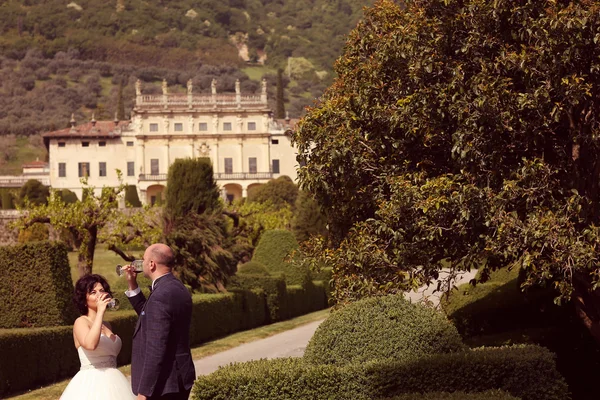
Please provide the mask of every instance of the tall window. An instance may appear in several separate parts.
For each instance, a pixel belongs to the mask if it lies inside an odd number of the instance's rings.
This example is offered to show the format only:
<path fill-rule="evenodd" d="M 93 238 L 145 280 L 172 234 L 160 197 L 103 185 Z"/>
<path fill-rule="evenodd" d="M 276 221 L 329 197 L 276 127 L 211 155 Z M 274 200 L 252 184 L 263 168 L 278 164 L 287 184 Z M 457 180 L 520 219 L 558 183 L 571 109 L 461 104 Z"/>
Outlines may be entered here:
<path fill-rule="evenodd" d="M 272 139 L 271 143 L 274 145 L 277 145 L 279 142 L 279 140 L 277 139 Z"/>
<path fill-rule="evenodd" d="M 199 130 L 202 131 L 207 131 L 208 129 L 208 124 L 205 122 L 200 122 L 199 125 Z"/>
<path fill-rule="evenodd" d="M 257 158 L 255 157 L 250 157 L 249 160 L 249 173 L 256 174 L 257 172 Z"/>
<path fill-rule="evenodd" d="M 224 122 L 223 125 L 223 130 L 226 131 L 230 131 L 232 130 L 232 126 L 231 122 Z"/>
<path fill-rule="evenodd" d="M 135 174 L 135 169 L 134 165 L 135 165 L 133 161 L 129 162 L 127 162 L 127 176 L 134 176 Z"/>
<path fill-rule="evenodd" d="M 225 158 L 225 173 L 228 174 L 232 174 L 233 172 L 233 159 L 231 158 Z"/>
<path fill-rule="evenodd" d="M 58 166 L 58 176 L 61 177 L 66 177 L 66 163 L 59 163 Z"/>
<path fill-rule="evenodd" d="M 152 123 L 148 126 L 150 127 L 150 132 L 158 132 L 158 123 Z"/>
<path fill-rule="evenodd" d="M 64 142 L 58 142 L 58 147 L 65 147 L 66 143 Z"/>
<path fill-rule="evenodd" d="M 251 131 L 257 130 L 256 129 L 256 122 L 248 122 L 248 130 Z"/>
<path fill-rule="evenodd" d="M 82 142 L 82 147 L 89 147 L 89 142 Z"/>
<path fill-rule="evenodd" d="M 90 164 L 89 162 L 87 163 L 78 163 L 78 176 L 81 177 L 89 177 L 90 173 Z"/>
<path fill-rule="evenodd" d="M 126 143 L 127 147 L 133 147 L 134 143 L 133 141 L 127 141 Z"/>
<path fill-rule="evenodd" d="M 106 142 L 104 141 L 100 141 L 99 143 L 99 147 L 104 147 L 106 146 Z"/>
<path fill-rule="evenodd" d="M 106 162 L 99 162 L 99 176 L 102 177 L 106 177 Z"/>
<path fill-rule="evenodd" d="M 151 159 L 151 175 L 158 175 L 159 173 L 159 160 L 157 159 Z"/>
<path fill-rule="evenodd" d="M 175 123 L 174 126 L 174 131 L 178 132 L 182 132 L 183 130 L 183 123 Z"/>
<path fill-rule="evenodd" d="M 279 174 L 280 172 L 280 161 L 277 159 L 273 159 L 272 162 L 272 172 L 275 174 Z"/>

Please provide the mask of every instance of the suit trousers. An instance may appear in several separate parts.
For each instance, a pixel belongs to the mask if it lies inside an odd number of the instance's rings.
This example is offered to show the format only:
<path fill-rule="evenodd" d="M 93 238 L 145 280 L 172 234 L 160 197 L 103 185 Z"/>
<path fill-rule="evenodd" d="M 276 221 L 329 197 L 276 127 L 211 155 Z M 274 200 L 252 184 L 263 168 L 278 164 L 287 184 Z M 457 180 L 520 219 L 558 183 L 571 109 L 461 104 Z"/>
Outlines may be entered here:
<path fill-rule="evenodd" d="M 148 399 L 151 400 L 188 400 L 190 395 L 191 389 L 189 390 L 176 393 L 170 393 L 160 396 L 161 395 L 149 397 Z"/>

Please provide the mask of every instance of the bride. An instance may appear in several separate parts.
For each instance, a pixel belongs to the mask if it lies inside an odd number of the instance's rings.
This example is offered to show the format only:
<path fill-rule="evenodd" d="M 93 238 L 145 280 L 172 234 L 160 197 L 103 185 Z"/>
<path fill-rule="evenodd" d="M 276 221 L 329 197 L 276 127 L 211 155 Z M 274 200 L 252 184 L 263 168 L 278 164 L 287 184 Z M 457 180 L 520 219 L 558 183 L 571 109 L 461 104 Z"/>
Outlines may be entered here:
<path fill-rule="evenodd" d="M 77 281 L 73 300 L 82 315 L 75 321 L 73 329 L 74 343 L 79 355 L 81 366 L 80 370 L 70 382 L 60 398 L 62 400 L 130 400 L 135 399 L 129 381 L 116 367 L 116 358 L 122 346 L 121 339 L 112 332 L 110 324 L 103 321 L 104 314 L 112 296 L 108 283 L 102 276 L 93 274 L 84 276 Z"/>

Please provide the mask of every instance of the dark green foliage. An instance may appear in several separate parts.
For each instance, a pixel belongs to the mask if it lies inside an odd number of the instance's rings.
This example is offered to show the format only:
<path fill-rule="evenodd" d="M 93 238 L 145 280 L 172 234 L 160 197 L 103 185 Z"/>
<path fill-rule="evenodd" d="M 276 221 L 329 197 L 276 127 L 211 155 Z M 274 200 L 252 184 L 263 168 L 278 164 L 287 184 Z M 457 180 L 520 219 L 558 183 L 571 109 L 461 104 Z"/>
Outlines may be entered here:
<path fill-rule="evenodd" d="M 298 196 L 298 187 L 288 176 L 283 175 L 260 186 L 254 187 L 249 191 L 247 200 L 250 202 L 256 202 L 263 203 L 270 202 L 276 206 L 283 206 L 287 204 L 293 207 Z"/>
<path fill-rule="evenodd" d="M 4 188 L 0 188 L 0 200 L 1 208 L 4 210 L 14 209 L 15 208 L 14 201 L 14 197 L 10 189 Z"/>
<path fill-rule="evenodd" d="M 197 159 L 177 159 L 169 168 L 167 187 L 165 211 L 174 219 L 184 217 L 191 213 L 201 214 L 207 212 L 220 208 L 219 195 L 219 190 L 213 178 L 213 171 L 212 164 L 209 158 L 199 158 Z"/>
<path fill-rule="evenodd" d="M 516 346 L 496 349 L 483 349 L 447 354 L 441 354 L 404 363 L 395 361 L 380 361 L 343 367 L 328 365 L 312 365 L 301 359 L 292 358 L 254 361 L 232 365 L 221 369 L 210 375 L 199 377 L 195 384 L 191 398 L 195 400 L 239 400 L 252 398 L 274 400 L 326 399 L 339 400 L 355 399 L 360 400 L 386 398 L 403 394 L 433 392 L 480 392 L 494 389 L 503 391 L 523 400 L 566 400 L 570 398 L 566 385 L 556 370 L 552 354 L 543 348 L 535 346 Z"/>
<path fill-rule="evenodd" d="M 0 377 L 0 397 L 4 398 L 9 393 L 37 388 L 42 385 L 57 381 L 68 376 L 72 377 L 80 368 L 80 362 L 73 341 L 73 331 L 71 326 L 59 326 L 61 327 L 26 329 L 14 329 L 0 330 Z M 3 306 L 2 313 L 6 310 Z M 119 336 L 123 337 L 119 331 Z"/>
<path fill-rule="evenodd" d="M 65 204 L 69 204 L 76 203 L 78 200 L 77 196 L 75 193 L 68 189 L 62 189 L 60 195 L 62 199 L 62 200 Z"/>
<path fill-rule="evenodd" d="M 318 204 L 310 195 L 310 194 L 304 191 L 300 191 L 295 204 L 295 208 L 294 217 L 292 221 L 292 229 L 299 243 L 308 240 L 310 236 L 325 236 L 327 232 L 327 221 Z"/>
<path fill-rule="evenodd" d="M 600 3 L 593 1 L 447 1 L 431 0 L 398 2 L 382 0 L 366 11 L 365 17 L 350 34 L 343 55 L 336 64 L 337 80 L 303 120 L 294 134 L 298 152 L 300 186 L 313 194 L 326 213 L 332 245 L 346 244 L 337 260 L 349 260 L 336 275 L 347 280 L 347 292 L 335 297 L 356 297 L 405 289 L 408 281 L 430 282 L 445 263 L 454 269 L 465 269 L 485 259 L 484 269 L 517 264 L 526 271 L 523 288 L 538 285 L 559 288 L 558 302 L 583 297 L 595 322 L 599 302 L 588 296 L 589 288 L 597 284 L 597 250 L 600 243 L 600 213 L 598 167 L 600 159 L 600 65 L 596 56 L 600 22 Z M 361 261 L 360 256 L 368 247 L 374 256 Z"/>
<path fill-rule="evenodd" d="M 270 230 L 263 233 L 253 255 L 253 261 L 262 262 L 269 272 L 274 275 L 279 275 L 284 274 L 287 285 L 307 285 L 310 281 L 310 274 L 308 268 L 305 266 L 287 259 L 299 246 L 292 232 L 282 230 Z"/>
<path fill-rule="evenodd" d="M 50 194 L 48 186 L 44 186 L 40 181 L 34 179 L 30 179 L 22 186 L 20 190 L 18 200 L 22 205 L 26 198 L 33 204 L 36 205 L 47 204 L 48 198 Z"/>
<path fill-rule="evenodd" d="M 132 207 L 141 207 L 142 205 L 139 199 L 136 186 L 134 185 L 127 185 L 125 189 L 125 198 L 126 204 L 130 205 Z"/>
<path fill-rule="evenodd" d="M 412 361 L 431 354 L 461 352 L 466 349 L 455 327 L 441 314 L 432 309 L 416 304 L 411 304 L 400 295 L 369 298 L 348 305 L 336 311 L 320 325 L 308 345 L 304 356 L 307 361 L 314 364 L 324 364 L 345 365 L 355 363 L 363 363 L 374 360 L 390 359 L 398 361 Z"/>
<path fill-rule="evenodd" d="M 126 117 L 125 116 L 125 108 L 123 96 L 123 80 L 120 80 L 119 82 L 117 98 L 117 109 L 116 114 L 115 116 L 118 121 L 124 121 Z"/>
<path fill-rule="evenodd" d="M 497 390 L 485 391 L 487 392 L 473 393 L 458 392 L 450 393 L 439 392 L 433 393 L 417 393 L 401 395 L 386 399 L 384 400 L 517 400 L 519 399 L 503 391 Z"/>
<path fill-rule="evenodd" d="M 247 290 L 260 289 L 264 291 L 266 300 L 266 307 L 268 311 L 268 321 L 273 322 L 280 321 L 286 318 L 285 308 L 287 293 L 286 288 L 286 284 L 283 278 L 259 275 L 242 275 L 232 276 L 228 284 L 228 289 L 243 289 Z"/>
<path fill-rule="evenodd" d="M 516 268 L 511 271 L 504 269 L 493 272 L 487 282 L 476 286 L 462 285 L 442 305 L 448 316 L 455 324 L 469 346 L 497 346 L 506 344 L 523 343 L 538 344 L 547 348 L 557 355 L 557 369 L 565 378 L 573 394 L 573 398 L 579 400 L 591 400 L 595 398 L 596 371 L 600 370 L 600 347 L 579 320 L 572 305 L 560 307 L 553 304 L 549 301 L 554 295 L 550 290 L 530 290 L 523 294 L 519 289 L 519 272 Z"/>
<path fill-rule="evenodd" d="M 275 118 L 281 119 L 285 118 L 284 92 L 282 77 L 283 72 L 282 69 L 278 69 L 277 74 L 276 100 L 276 107 Z"/>
<path fill-rule="evenodd" d="M 269 272 L 263 264 L 257 261 L 250 261 L 245 263 L 238 267 L 238 274 L 251 275 L 257 275 L 270 276 Z"/>
<path fill-rule="evenodd" d="M 27 327 L 38 327 L 69 324 L 73 322 L 76 314 L 71 302 L 73 286 L 66 246 L 62 243 L 36 242 L 22 245 L 0 247 L 0 264 L 2 268 L 2 279 L 0 279 L 0 303 L 2 307 L 0 314 L 0 328 Z"/>
<path fill-rule="evenodd" d="M 195 290 L 205 286 L 212 286 L 213 289 L 220 290 L 229 277 L 235 273 L 237 263 L 230 251 L 226 248 L 228 236 L 226 223 L 222 215 L 209 213 L 199 214 L 190 213 L 169 223 L 173 225 L 165 231 L 166 244 L 173 249 L 176 259 L 176 266 L 175 273 L 184 283 L 189 285 Z M 168 193 L 172 193 L 169 187 Z"/>

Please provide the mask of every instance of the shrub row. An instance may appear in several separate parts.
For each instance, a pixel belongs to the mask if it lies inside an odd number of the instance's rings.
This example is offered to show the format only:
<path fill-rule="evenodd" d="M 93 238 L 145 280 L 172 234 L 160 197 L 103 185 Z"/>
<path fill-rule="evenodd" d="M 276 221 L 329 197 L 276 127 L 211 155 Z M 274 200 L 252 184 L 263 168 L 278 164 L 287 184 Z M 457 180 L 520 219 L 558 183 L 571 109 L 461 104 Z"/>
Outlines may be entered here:
<path fill-rule="evenodd" d="M 0 279 L 0 301 L 2 312 L 0 312 L 0 328 L 33 327 L 54 326 L 72 324 L 76 316 L 76 311 L 71 302 L 73 287 L 68 258 L 68 249 L 64 244 L 56 242 L 35 242 L 22 245 L 0 247 L 0 266 L 2 266 L 2 279 Z"/>
<path fill-rule="evenodd" d="M 290 400 L 310 398 L 347 399 L 362 400 L 430 392 L 477 392 L 493 390 L 501 390 L 523 400 L 560 400 L 569 399 L 567 386 L 556 369 L 553 355 L 546 349 L 536 346 L 516 346 L 499 348 L 485 348 L 457 353 L 437 355 L 403 363 L 395 361 L 376 361 L 364 364 L 354 364 L 342 367 L 331 365 L 313 365 L 299 358 L 254 361 L 232 365 L 221 369 L 210 375 L 200 377 L 196 380 L 191 398 L 195 400 L 233 400 L 255 398 L 274 400 Z"/>
<path fill-rule="evenodd" d="M 320 282 L 311 283 L 304 285 L 295 285 L 287 286 L 283 277 L 279 276 L 269 276 L 253 274 L 238 274 L 230 279 L 228 286 L 228 290 L 236 290 L 240 289 L 247 290 L 259 289 L 265 292 L 267 319 L 269 323 L 280 321 L 310 312 L 326 308 L 327 306 L 327 297 L 324 285 Z"/>
<path fill-rule="evenodd" d="M 79 368 L 78 355 L 74 348 L 71 325 L 51 328 L 13 329 L 0 330 L 0 398 L 8 394 L 32 388 L 74 375 Z M 243 290 L 237 289 L 225 294 L 201 294 L 193 296 L 193 313 L 190 340 L 193 346 L 227 334 L 259 326 L 268 322 L 267 297 L 262 289 Z M 119 365 L 128 364 L 130 360 L 133 331 L 138 318 L 134 311 L 120 311 L 113 313 L 107 313 L 107 319 L 112 325 L 115 332 L 121 337 L 123 344 L 118 360 Z M 305 298 L 303 302 L 310 303 L 311 299 Z M 303 301 L 299 297 L 294 301 Z M 285 296 L 282 301 L 286 302 Z"/>
<path fill-rule="evenodd" d="M 518 398 L 499 390 L 493 390 L 484 392 L 476 393 L 455 392 L 453 393 L 438 392 L 430 393 L 414 393 L 401 395 L 384 400 L 519 400 Z"/>

